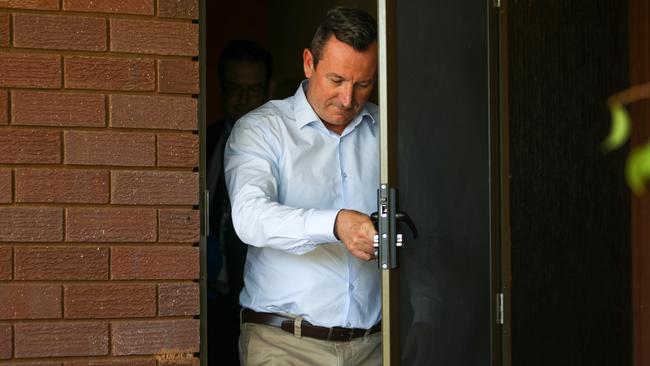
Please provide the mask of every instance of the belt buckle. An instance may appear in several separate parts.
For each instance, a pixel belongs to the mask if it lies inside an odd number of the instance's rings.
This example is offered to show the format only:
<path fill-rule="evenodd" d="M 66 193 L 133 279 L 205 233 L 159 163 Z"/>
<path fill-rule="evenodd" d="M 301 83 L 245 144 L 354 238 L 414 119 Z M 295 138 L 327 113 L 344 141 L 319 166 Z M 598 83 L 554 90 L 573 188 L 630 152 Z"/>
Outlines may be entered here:
<path fill-rule="evenodd" d="M 327 340 L 329 341 L 344 342 L 348 342 L 354 339 L 355 335 L 355 328 L 331 327 L 328 332 Z"/>
<path fill-rule="evenodd" d="M 346 342 L 350 342 L 353 338 L 354 340 L 354 328 L 353 328 L 334 327 L 340 332 L 340 340 L 338 341 Z"/>
<path fill-rule="evenodd" d="M 354 329 L 339 327 L 331 327 L 328 332 L 327 341 L 344 342 L 348 342 L 352 340 L 354 335 Z"/>
<path fill-rule="evenodd" d="M 349 342 L 353 339 L 354 339 L 355 330 L 354 328 L 350 328 L 349 330 L 348 328 L 349 333 L 348 342 Z"/>

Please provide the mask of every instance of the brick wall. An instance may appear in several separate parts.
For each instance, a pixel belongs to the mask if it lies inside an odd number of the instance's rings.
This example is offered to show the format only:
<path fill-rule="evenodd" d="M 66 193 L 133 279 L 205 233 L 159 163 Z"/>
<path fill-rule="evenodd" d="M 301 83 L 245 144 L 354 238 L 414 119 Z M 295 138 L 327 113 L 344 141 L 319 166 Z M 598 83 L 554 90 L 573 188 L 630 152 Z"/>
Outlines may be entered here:
<path fill-rule="evenodd" d="M 199 364 L 194 354 L 199 351 L 199 250 L 199 204 L 197 112 L 198 76 L 198 0 L 0 0 L 0 365 L 22 365 L 97 366 Z"/>

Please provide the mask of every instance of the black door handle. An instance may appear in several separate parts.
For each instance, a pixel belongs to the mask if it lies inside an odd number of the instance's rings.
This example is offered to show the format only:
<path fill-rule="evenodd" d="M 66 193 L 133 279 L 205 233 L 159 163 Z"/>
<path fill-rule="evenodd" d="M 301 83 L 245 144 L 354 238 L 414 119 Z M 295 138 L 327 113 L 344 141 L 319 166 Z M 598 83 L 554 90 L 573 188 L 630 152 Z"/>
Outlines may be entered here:
<path fill-rule="evenodd" d="M 395 218 L 398 224 L 399 223 L 403 222 L 407 224 L 412 233 L 414 238 L 418 238 L 418 232 L 416 227 L 413 221 L 408 214 L 401 211 L 399 211 L 395 214 Z M 373 212 L 370 216 L 371 220 L 374 225 L 376 230 L 378 230 L 378 218 L 379 220 L 378 212 Z"/>

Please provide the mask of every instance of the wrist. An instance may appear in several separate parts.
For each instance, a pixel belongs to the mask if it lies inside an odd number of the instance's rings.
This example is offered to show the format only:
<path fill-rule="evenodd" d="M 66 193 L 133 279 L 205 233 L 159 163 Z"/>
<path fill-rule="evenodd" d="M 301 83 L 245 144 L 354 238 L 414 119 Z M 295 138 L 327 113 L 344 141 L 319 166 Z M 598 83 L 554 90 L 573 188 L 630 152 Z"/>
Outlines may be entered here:
<path fill-rule="evenodd" d="M 340 241 L 341 240 L 339 235 L 338 230 L 339 217 L 344 210 L 345 209 L 340 209 L 342 210 L 339 210 L 335 218 L 334 222 L 333 233 L 336 239 Z"/>

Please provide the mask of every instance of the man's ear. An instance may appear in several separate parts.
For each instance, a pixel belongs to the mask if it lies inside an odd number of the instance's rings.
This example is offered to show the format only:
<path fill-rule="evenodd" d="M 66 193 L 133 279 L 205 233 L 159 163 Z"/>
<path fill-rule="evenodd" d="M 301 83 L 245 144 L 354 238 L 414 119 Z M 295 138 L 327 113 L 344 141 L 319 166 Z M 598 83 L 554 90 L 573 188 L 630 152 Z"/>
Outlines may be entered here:
<path fill-rule="evenodd" d="M 305 75 L 306 78 L 310 78 L 314 70 L 313 63 L 313 56 L 309 49 L 305 48 L 303 52 L 303 67 Z"/>

